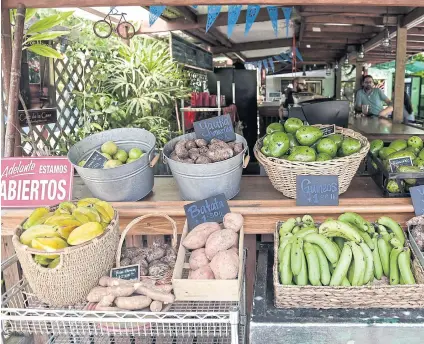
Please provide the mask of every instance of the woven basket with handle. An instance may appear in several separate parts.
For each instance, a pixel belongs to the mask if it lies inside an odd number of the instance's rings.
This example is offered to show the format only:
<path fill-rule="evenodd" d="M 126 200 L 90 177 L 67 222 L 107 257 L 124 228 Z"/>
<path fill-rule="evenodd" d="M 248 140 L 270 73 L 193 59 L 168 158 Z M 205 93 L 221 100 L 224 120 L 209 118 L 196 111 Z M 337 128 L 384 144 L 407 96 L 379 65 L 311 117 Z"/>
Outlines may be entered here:
<path fill-rule="evenodd" d="M 71 306 L 85 301 L 88 294 L 93 287 L 97 286 L 100 278 L 105 275 L 109 275 L 110 270 L 113 266 L 115 254 L 119 240 L 119 218 L 116 210 L 113 219 L 102 234 L 92 240 L 77 246 L 71 246 L 49 253 L 31 248 L 25 245 L 21 244 L 19 238 L 23 231 L 22 227 L 26 219 L 16 228 L 12 240 L 15 250 L 25 276 L 34 294 L 42 301 L 51 306 L 58 307 Z M 33 254 L 54 255 L 60 254 L 60 262 L 56 268 L 46 268 L 36 263 L 33 258 Z M 54 212 L 58 206 L 52 206 L 49 211 Z"/>
<path fill-rule="evenodd" d="M 262 146 L 262 139 L 258 140 L 254 148 L 254 154 L 258 161 L 264 168 L 271 182 L 275 189 L 283 193 L 284 196 L 291 198 L 296 198 L 296 177 L 299 175 L 337 175 L 339 183 L 339 194 L 344 193 L 348 188 L 362 161 L 366 156 L 370 147 L 368 140 L 360 134 L 352 130 L 340 127 L 336 127 L 336 133 L 359 140 L 362 146 L 360 151 L 349 156 L 341 157 L 326 161 L 304 162 L 292 161 L 270 157 L 266 157 L 260 150 Z M 317 127 L 324 127 L 321 125 L 313 125 Z"/>
<path fill-rule="evenodd" d="M 136 218 L 129 223 L 124 230 L 121 235 L 120 239 L 116 253 L 115 261 L 116 267 L 120 267 L 120 263 L 122 250 L 122 247 L 124 243 L 126 235 L 135 225 L 144 220 L 148 218 L 157 217 L 161 217 L 167 220 L 171 225 L 173 231 L 171 245 L 175 252 L 177 252 L 177 243 L 178 239 L 177 234 L 177 226 L 175 221 L 167 215 L 158 213 L 160 214 L 147 214 Z M 171 270 L 160 278 L 156 283 L 171 283 L 173 271 Z M 156 279 L 150 276 L 140 276 L 143 278 L 147 278 Z"/>

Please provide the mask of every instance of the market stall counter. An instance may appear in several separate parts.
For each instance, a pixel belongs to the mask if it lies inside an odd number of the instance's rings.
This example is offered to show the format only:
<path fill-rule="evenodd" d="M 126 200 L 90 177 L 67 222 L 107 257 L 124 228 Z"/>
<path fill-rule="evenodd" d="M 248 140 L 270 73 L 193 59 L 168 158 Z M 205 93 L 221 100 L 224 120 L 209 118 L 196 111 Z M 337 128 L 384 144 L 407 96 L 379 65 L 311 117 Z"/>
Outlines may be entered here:
<path fill-rule="evenodd" d="M 250 343 L 279 343 L 283 341 L 287 344 L 308 343 L 312 341 L 316 344 L 323 344 L 332 343 L 336 344 L 355 343 L 367 344 L 400 343 L 418 344 L 422 342 L 424 309 L 403 309 L 405 310 L 380 308 L 368 309 L 307 309 L 303 308 L 291 309 L 278 309 L 274 307 L 274 293 L 272 273 L 273 265 L 273 250 L 271 244 L 260 244 L 258 256 L 253 308 L 250 320 Z M 331 302 L 331 295 L 328 295 L 328 302 Z"/>

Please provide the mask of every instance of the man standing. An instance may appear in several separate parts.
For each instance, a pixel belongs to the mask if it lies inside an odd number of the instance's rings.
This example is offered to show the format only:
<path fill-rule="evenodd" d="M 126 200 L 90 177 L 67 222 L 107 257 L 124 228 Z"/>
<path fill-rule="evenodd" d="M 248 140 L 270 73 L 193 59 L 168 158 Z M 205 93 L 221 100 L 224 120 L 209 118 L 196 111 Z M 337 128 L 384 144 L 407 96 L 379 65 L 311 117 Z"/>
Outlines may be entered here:
<path fill-rule="evenodd" d="M 299 77 L 295 77 L 292 82 L 293 88 L 288 88 L 285 95 L 285 100 L 281 105 L 280 103 L 279 112 L 279 116 L 281 120 L 283 119 L 284 109 L 286 109 L 286 110 L 295 103 L 294 100 L 293 94 L 301 92 L 305 92 L 305 91 L 307 87 L 305 79 Z"/>
<path fill-rule="evenodd" d="M 375 87 L 373 77 L 369 75 L 365 75 L 363 81 L 362 89 L 358 90 L 356 94 L 355 107 L 356 111 L 362 112 L 362 105 L 368 105 L 368 115 L 373 116 L 379 116 L 387 118 L 393 111 L 392 101 L 385 95 L 381 89 Z M 387 106 L 385 109 L 383 105 L 383 101 Z"/>

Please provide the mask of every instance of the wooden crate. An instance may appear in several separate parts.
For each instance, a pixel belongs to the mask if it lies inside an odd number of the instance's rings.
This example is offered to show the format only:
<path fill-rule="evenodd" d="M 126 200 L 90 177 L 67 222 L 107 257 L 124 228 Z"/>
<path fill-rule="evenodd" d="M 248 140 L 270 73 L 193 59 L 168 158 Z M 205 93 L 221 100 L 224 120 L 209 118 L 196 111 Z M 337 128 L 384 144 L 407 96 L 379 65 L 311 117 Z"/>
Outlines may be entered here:
<path fill-rule="evenodd" d="M 239 233 L 239 267 L 238 278 L 233 280 L 198 280 L 188 279 L 189 267 L 188 261 L 191 253 L 181 244 L 188 233 L 187 221 L 184 226 L 182 236 L 180 242 L 177 258 L 172 281 L 174 293 L 177 301 L 239 301 L 243 277 L 243 263 L 244 233 L 243 226 Z"/>

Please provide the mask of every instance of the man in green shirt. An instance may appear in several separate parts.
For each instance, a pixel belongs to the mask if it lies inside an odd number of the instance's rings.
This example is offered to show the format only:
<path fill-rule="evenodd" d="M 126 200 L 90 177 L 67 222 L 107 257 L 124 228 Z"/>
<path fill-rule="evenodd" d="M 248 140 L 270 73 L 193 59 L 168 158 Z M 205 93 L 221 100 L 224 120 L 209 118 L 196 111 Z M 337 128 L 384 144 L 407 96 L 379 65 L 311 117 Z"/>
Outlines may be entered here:
<path fill-rule="evenodd" d="M 357 91 L 356 95 L 355 104 L 355 108 L 358 112 L 362 112 L 362 105 L 368 105 L 368 115 L 375 116 L 388 117 L 393 111 L 392 101 L 385 95 L 381 89 L 374 87 L 374 81 L 372 76 L 366 75 L 363 81 L 363 88 Z M 385 109 L 383 105 L 383 101 L 387 106 Z"/>

